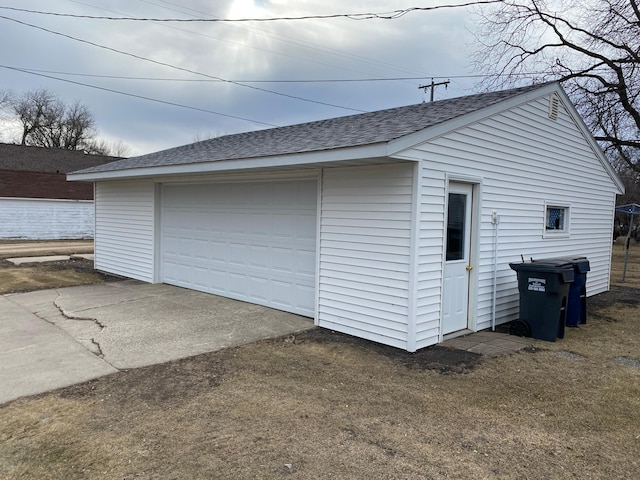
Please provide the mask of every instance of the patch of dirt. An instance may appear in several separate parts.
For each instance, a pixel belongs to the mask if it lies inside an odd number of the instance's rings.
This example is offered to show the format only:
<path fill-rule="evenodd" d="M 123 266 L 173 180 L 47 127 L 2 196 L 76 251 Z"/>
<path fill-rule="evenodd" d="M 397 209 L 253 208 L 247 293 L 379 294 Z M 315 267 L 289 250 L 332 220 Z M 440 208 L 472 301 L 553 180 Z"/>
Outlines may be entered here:
<path fill-rule="evenodd" d="M 17 266 L 5 260 L 0 260 L 0 294 L 17 293 L 53 288 L 60 288 L 72 286 L 118 281 L 123 278 L 94 270 L 94 261 L 82 259 L 72 259 L 67 261 L 22 264 Z"/>
<path fill-rule="evenodd" d="M 326 329 L 315 329 L 296 335 L 296 341 L 311 341 L 319 343 L 327 343 L 346 344 L 361 347 L 385 357 L 398 361 L 406 367 L 412 367 L 429 370 L 435 370 L 443 374 L 467 373 L 473 370 L 481 361 L 482 355 L 462 350 L 436 345 L 422 349 L 414 353 L 410 353 L 400 349 L 369 341 Z"/>
<path fill-rule="evenodd" d="M 640 305 L 640 297 L 638 288 L 617 285 L 613 285 L 609 291 L 596 295 L 587 298 L 587 309 L 598 309 L 616 304 L 621 304 L 633 306 Z"/>
<path fill-rule="evenodd" d="M 227 371 L 224 360 L 224 354 L 205 354 L 162 364 L 122 371 L 115 374 L 93 380 L 86 383 L 65 388 L 59 391 L 60 398 L 98 398 L 121 407 L 125 407 L 132 402 L 141 402 L 163 409 L 170 409 L 188 402 L 203 392 L 218 387 Z"/>

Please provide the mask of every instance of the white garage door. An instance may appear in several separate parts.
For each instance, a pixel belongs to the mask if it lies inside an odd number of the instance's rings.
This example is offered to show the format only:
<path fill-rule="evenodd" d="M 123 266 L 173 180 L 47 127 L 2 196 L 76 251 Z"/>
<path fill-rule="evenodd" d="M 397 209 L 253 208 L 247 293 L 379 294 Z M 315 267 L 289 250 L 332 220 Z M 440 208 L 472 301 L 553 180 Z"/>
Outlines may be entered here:
<path fill-rule="evenodd" d="M 307 316 L 314 316 L 316 250 L 317 182 L 313 180 L 214 184 L 164 185 L 162 189 L 162 281 L 169 284 L 220 295 Z"/>

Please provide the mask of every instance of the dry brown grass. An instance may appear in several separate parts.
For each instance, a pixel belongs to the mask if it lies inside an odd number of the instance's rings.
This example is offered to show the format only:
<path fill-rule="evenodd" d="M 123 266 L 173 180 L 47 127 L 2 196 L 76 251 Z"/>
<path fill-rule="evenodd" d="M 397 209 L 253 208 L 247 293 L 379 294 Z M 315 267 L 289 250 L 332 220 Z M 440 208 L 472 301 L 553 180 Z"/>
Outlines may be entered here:
<path fill-rule="evenodd" d="M 93 270 L 93 262 L 86 260 L 75 260 L 60 262 L 37 264 L 28 264 L 20 266 L 15 266 L 7 261 L 0 260 L 0 294 L 32 291 L 53 288 L 58 288 L 99 283 L 103 283 L 108 277 Z"/>
<path fill-rule="evenodd" d="M 632 240 L 630 244 L 628 261 L 625 282 L 622 282 L 623 271 L 625 252 L 625 248 L 624 243 L 616 242 L 613 247 L 611 282 L 612 285 L 640 288 L 640 242 L 636 242 Z"/>
<path fill-rule="evenodd" d="M 123 372 L 74 387 L 0 406 L 0 477 L 10 479 L 256 478 L 343 479 L 377 478 L 394 479 L 466 478 L 483 479 L 534 479 L 637 478 L 640 467 L 640 291 L 627 288 L 632 284 L 628 273 L 628 283 L 590 302 L 589 324 L 568 331 L 564 340 L 553 343 L 538 341 L 535 349 L 499 358 L 484 358 L 473 368 L 439 371 L 422 362 L 408 362 L 428 353 L 409 356 L 356 339 L 317 330 L 298 336 L 295 343 L 279 339 L 235 348 L 165 364 Z M 627 364 L 612 362 L 612 358 L 627 357 Z"/>

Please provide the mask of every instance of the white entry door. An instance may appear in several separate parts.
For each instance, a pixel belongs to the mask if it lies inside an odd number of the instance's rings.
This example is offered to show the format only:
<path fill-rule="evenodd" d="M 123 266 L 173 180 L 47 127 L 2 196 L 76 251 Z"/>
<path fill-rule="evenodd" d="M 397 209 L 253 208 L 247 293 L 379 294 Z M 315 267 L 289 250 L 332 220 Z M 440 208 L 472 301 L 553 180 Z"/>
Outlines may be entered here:
<path fill-rule="evenodd" d="M 473 186 L 469 184 L 451 182 L 449 186 L 447 214 L 446 219 L 446 244 L 444 271 L 442 317 L 442 331 L 443 335 L 468 328 L 469 310 L 469 280 L 472 267 L 470 263 Z"/>

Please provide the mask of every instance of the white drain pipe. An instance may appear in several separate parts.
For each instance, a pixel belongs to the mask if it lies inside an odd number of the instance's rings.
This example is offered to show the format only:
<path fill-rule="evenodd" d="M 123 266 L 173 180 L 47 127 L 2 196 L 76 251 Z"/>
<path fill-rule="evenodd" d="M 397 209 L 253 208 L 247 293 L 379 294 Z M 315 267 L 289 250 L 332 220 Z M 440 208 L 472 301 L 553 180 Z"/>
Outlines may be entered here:
<path fill-rule="evenodd" d="M 496 211 L 492 211 L 491 216 L 491 221 L 494 227 L 494 250 L 493 254 L 494 260 L 493 270 L 492 309 L 492 318 L 491 322 L 492 326 L 492 331 L 495 331 L 496 323 L 496 314 L 497 292 L 497 281 L 498 259 L 498 233 L 499 217 Z"/>

